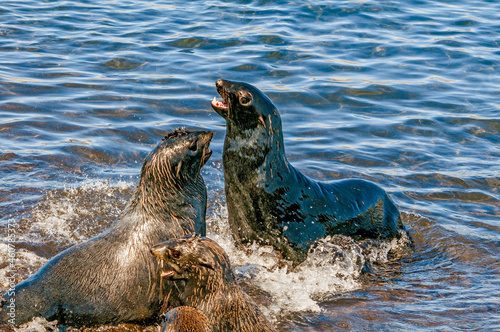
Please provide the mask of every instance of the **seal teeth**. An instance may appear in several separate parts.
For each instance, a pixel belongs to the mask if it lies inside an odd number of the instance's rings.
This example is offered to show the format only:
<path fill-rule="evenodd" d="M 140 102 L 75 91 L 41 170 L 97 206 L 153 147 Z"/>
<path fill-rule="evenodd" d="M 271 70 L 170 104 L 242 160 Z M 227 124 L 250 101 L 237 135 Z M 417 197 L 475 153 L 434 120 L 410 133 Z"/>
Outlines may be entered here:
<path fill-rule="evenodd" d="M 171 262 L 167 263 L 173 268 L 173 270 L 179 274 L 182 274 L 183 271 L 182 270 L 177 264 Z"/>
<path fill-rule="evenodd" d="M 219 108 L 226 108 L 228 107 L 226 102 L 223 100 L 218 100 L 215 96 L 212 101 L 212 105 Z"/>
<path fill-rule="evenodd" d="M 163 271 L 161 275 L 162 278 L 171 277 L 175 275 L 175 271 L 174 270 L 171 270 L 167 271 Z"/>

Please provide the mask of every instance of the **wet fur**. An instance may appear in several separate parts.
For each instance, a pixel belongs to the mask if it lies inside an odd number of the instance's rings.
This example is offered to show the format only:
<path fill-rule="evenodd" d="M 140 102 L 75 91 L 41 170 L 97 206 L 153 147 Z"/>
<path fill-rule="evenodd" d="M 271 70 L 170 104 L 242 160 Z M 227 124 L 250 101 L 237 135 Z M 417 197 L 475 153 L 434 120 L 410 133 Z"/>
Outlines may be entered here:
<path fill-rule="evenodd" d="M 192 307 L 186 306 L 182 306 L 170 310 L 164 317 L 164 320 L 162 324 L 161 332 L 212 332 L 209 321 L 205 314 L 199 310 Z"/>
<path fill-rule="evenodd" d="M 326 182 L 320 182 L 309 179 L 289 163 L 286 157 L 280 116 L 274 105 L 261 91 L 249 84 L 219 80 L 216 84 L 218 93 L 222 96 L 228 107 L 224 108 L 212 103 L 212 107 L 226 120 L 226 133 L 223 154 L 223 163 L 228 217 L 232 232 L 237 242 L 256 242 L 274 246 L 287 258 L 297 263 L 303 261 L 311 244 L 317 239 L 327 235 L 342 234 L 361 238 L 390 239 L 399 235 L 398 230 L 403 229 L 398 209 L 383 189 L 368 181 L 354 179 Z"/>
<path fill-rule="evenodd" d="M 196 236 L 188 236 L 183 238 L 169 241 L 155 246 L 152 251 L 157 250 L 156 257 L 163 257 L 167 264 L 172 262 L 178 265 L 184 272 L 182 278 L 186 278 L 185 287 L 181 297 L 183 304 L 199 309 L 206 314 L 214 332 L 267 332 L 275 330 L 254 302 L 237 284 L 226 253 L 216 242 L 210 239 Z M 174 250 L 181 253 L 180 258 L 174 258 L 171 254 Z"/>
<path fill-rule="evenodd" d="M 55 256 L 33 275 L 15 287 L 13 296 L 4 295 L 4 305 L 14 298 L 16 305 L 16 326 L 25 323 L 38 316 L 51 320 L 57 319 L 60 325 L 85 326 L 149 320 L 159 313 L 164 298 L 170 289 L 168 284 L 160 285 L 160 264 L 150 253 L 150 247 L 156 243 L 196 232 L 205 234 L 206 188 L 202 178 L 198 171 L 201 166 L 201 154 L 187 153 L 190 142 L 196 138 L 210 141 L 211 133 L 190 134 L 179 129 L 160 143 L 146 158 L 142 167 L 140 181 L 127 207 L 111 228 L 96 237 L 68 249 Z M 6 312 L 2 310 L 0 320 L 4 325 L 7 321 Z"/>

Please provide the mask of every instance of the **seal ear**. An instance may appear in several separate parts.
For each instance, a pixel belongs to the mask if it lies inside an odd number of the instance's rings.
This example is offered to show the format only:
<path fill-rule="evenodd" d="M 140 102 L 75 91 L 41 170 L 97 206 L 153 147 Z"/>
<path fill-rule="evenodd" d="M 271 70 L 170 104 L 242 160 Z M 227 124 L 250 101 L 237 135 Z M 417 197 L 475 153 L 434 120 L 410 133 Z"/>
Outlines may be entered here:
<path fill-rule="evenodd" d="M 205 255 L 210 251 L 206 251 L 205 250 L 204 255 L 199 255 L 197 259 L 198 262 L 200 266 L 202 266 L 215 270 L 214 266 L 215 264 L 213 260 L 214 259 L 207 258 Z M 194 233 L 191 237 L 192 242 L 193 241 L 200 242 L 205 242 L 207 241 L 203 238 L 198 235 L 200 234 Z M 197 245 L 197 244 L 198 243 L 194 244 Z"/>
<path fill-rule="evenodd" d="M 213 261 L 209 261 L 206 257 L 202 257 L 198 259 L 199 265 L 202 266 L 206 267 L 210 269 L 215 270 L 214 266 L 214 262 Z"/>
<path fill-rule="evenodd" d="M 251 93 L 250 93 L 246 91 L 241 91 L 239 94 L 239 103 L 244 106 L 249 106 L 252 102 L 252 97 Z"/>

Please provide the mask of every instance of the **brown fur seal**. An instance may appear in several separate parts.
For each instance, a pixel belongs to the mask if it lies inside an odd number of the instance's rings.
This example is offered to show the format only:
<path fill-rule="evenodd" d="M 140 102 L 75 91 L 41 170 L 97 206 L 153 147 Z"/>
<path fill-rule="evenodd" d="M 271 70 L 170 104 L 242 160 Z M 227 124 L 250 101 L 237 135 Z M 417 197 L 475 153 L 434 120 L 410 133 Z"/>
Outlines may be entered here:
<path fill-rule="evenodd" d="M 0 324 L 8 323 L 18 325 L 28 322 L 34 317 L 43 317 L 49 320 L 57 320 L 60 325 L 85 326 L 143 321 L 150 319 L 159 313 L 164 296 L 169 290 L 162 284 L 160 263 L 150 253 L 151 246 L 159 242 L 193 233 L 204 234 L 207 192 L 200 170 L 212 154 L 208 147 L 212 136 L 212 132 L 189 132 L 183 129 L 169 134 L 144 160 L 139 183 L 129 203 L 121 215 L 109 229 L 92 239 L 74 246 L 56 255 L 33 275 L 5 294 L 0 315 Z M 14 320 L 7 315 L 6 305 L 15 300 L 16 310 Z"/>
<path fill-rule="evenodd" d="M 232 232 L 237 242 L 251 242 L 256 241 L 262 244 L 269 244 L 280 250 L 285 257 L 297 263 L 305 259 L 308 248 L 317 239 L 329 235 L 340 234 L 364 238 L 389 239 L 399 236 L 399 232 L 403 227 L 398 209 L 383 189 L 368 181 L 354 179 L 326 182 L 319 182 L 309 179 L 290 164 L 286 157 L 280 116 L 275 106 L 261 91 L 249 84 L 218 80 L 216 84 L 217 90 L 222 97 L 222 101 L 214 99 L 212 103 L 213 109 L 226 120 L 226 133 L 223 154 L 223 164 L 228 217 Z"/>
<path fill-rule="evenodd" d="M 185 286 L 180 299 L 184 304 L 198 309 L 205 313 L 209 320 L 213 332 L 267 332 L 275 330 L 254 302 L 237 284 L 227 255 L 223 249 L 213 240 L 195 235 L 189 235 L 179 239 L 173 239 L 154 246 L 151 250 L 154 255 L 173 268 L 162 273 L 163 277 L 175 280 L 185 280 Z"/>
<path fill-rule="evenodd" d="M 164 332 L 212 332 L 209 321 L 205 314 L 201 311 L 195 308 L 187 306 L 183 306 L 172 309 L 164 315 L 164 319 L 161 331 Z"/>

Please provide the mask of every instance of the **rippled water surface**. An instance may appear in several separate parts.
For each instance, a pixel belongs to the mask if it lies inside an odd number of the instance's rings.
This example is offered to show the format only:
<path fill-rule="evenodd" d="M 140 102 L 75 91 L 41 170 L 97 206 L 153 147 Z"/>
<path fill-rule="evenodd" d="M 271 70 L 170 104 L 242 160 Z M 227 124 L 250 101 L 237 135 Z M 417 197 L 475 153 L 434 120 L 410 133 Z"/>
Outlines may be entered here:
<path fill-rule="evenodd" d="M 143 158 L 165 134 L 178 126 L 214 130 L 213 156 L 202 171 L 209 190 L 208 232 L 225 246 L 245 287 L 280 331 L 385 330 L 500 330 L 500 193 L 500 2 L 487 0 L 437 1 L 120 1 L 4 1 L 0 3 L 0 229 L 5 242 L 8 226 L 16 226 L 17 282 L 27 277 L 55 254 L 104 230 L 117 217 L 136 185 Z M 282 116 L 287 156 L 296 167 L 315 179 L 362 178 L 376 182 L 387 190 L 403 212 L 403 221 L 414 241 L 414 251 L 400 260 L 378 264 L 373 273 L 363 274 L 337 287 L 324 266 L 294 274 L 265 268 L 265 248 L 254 248 L 256 255 L 247 257 L 231 243 L 226 226 L 221 155 L 226 122 L 210 108 L 210 100 L 217 95 L 214 84 L 218 77 L 255 84 L 273 100 Z M 7 244 L 0 244 L 0 291 L 8 289 Z"/>

